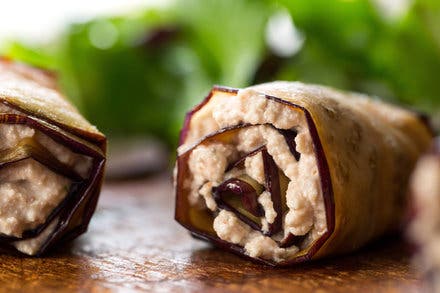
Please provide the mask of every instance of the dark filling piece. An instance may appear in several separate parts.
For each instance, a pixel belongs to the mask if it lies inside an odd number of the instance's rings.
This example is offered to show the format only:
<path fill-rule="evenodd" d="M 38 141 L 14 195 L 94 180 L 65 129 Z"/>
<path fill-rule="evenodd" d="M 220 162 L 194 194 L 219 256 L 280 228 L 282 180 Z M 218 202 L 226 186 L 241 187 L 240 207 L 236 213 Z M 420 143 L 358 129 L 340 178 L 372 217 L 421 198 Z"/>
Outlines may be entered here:
<path fill-rule="evenodd" d="M 301 156 L 301 155 L 296 149 L 296 144 L 295 139 L 297 135 L 297 131 L 293 129 L 289 130 L 279 129 L 281 130 L 278 130 L 284 137 L 289 149 L 294 156 L 297 161 L 299 161 Z"/>
<path fill-rule="evenodd" d="M 232 178 L 225 181 L 218 186 L 212 189 L 214 199 L 219 207 L 219 208 L 231 211 L 240 219 L 256 230 L 261 230 L 260 217 L 264 216 L 264 211 L 257 199 L 263 189 L 261 185 L 257 184 L 256 188 L 246 181 L 238 178 Z"/>
<path fill-rule="evenodd" d="M 288 210 L 285 197 L 288 183 L 288 179 L 278 167 L 273 159 L 267 151 L 266 146 L 261 146 L 253 151 L 244 155 L 235 162 L 229 165 L 226 172 L 239 171 L 244 170 L 244 163 L 247 158 L 259 154 L 262 156 L 265 179 L 263 186 L 243 172 L 239 172 L 239 176 L 226 180 L 216 187 L 212 188 L 213 197 L 219 208 L 233 212 L 239 219 L 255 230 L 261 231 L 263 234 L 270 237 L 278 233 L 282 232 L 282 221 L 283 217 Z M 264 216 L 265 212 L 258 200 L 259 195 L 265 191 L 270 193 L 274 209 L 277 215 L 274 221 L 268 225 L 268 232 L 263 232 L 260 218 Z M 295 138 L 298 133 L 294 130 L 277 130 L 283 135 L 290 150 L 298 162 L 301 156 L 296 147 Z M 289 247 L 293 245 L 299 245 L 306 237 L 290 234 L 286 237 L 277 243 L 283 248 Z"/>

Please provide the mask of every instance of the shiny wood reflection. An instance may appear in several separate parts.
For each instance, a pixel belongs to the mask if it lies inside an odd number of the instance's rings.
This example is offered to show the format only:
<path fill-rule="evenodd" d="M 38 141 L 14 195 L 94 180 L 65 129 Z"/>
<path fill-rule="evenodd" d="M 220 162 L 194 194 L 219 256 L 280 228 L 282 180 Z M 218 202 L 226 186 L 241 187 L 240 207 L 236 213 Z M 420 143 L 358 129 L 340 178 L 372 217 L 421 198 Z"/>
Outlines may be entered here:
<path fill-rule="evenodd" d="M 214 249 L 207 244 L 193 239 L 173 219 L 173 209 L 174 201 L 170 178 L 163 176 L 157 178 L 127 183 L 106 184 L 95 216 L 92 220 L 88 233 L 71 244 L 48 256 L 40 259 L 20 256 L 8 253 L 0 254 L 0 289 L 7 291 L 51 291 L 55 292 L 76 291 L 110 292 L 115 291 L 194 291 L 198 292 L 223 291 L 251 292 L 298 291 L 304 292 L 316 290 L 381 292 L 420 291 L 422 285 L 417 275 L 410 267 L 408 248 L 398 240 L 389 239 L 374 244 L 358 253 L 336 259 L 335 258 L 288 269 L 275 269 L 250 263 L 230 254 Z"/>

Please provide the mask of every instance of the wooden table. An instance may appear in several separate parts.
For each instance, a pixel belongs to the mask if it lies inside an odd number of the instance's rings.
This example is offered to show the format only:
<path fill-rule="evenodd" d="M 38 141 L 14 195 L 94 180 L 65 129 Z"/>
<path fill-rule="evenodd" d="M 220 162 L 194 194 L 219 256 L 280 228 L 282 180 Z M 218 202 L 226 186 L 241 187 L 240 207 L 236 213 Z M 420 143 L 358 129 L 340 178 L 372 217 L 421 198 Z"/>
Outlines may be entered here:
<path fill-rule="evenodd" d="M 336 259 L 330 259 L 288 269 L 275 269 L 256 265 L 245 261 L 235 256 L 212 248 L 207 244 L 191 238 L 186 231 L 173 221 L 173 207 L 174 203 L 171 181 L 166 175 L 133 182 L 105 184 L 97 212 L 92 221 L 88 232 L 73 243 L 44 258 L 32 258 L 13 255 L 0 255 L 0 290 L 7 292 L 21 291 L 32 292 L 54 291 L 113 292 L 149 291 L 166 292 L 221 292 L 225 291 L 238 292 L 273 292 L 286 290 L 292 292 L 323 291 L 406 292 L 419 292 L 423 285 L 409 264 L 409 249 L 399 240 L 390 239 L 372 245 L 360 252 Z"/>

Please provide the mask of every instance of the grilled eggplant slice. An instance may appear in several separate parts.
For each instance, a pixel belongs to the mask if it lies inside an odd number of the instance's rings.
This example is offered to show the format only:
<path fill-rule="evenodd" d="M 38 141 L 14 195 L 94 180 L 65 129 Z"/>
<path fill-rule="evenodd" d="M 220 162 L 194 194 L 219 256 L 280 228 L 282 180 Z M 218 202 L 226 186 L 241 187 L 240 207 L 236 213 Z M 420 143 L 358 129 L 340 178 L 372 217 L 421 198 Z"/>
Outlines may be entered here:
<path fill-rule="evenodd" d="M 85 232 L 98 200 L 104 173 L 106 142 L 106 137 L 80 115 L 78 111 L 61 95 L 56 86 L 56 78 L 52 73 L 14 62 L 1 57 L 0 65 L 0 246 L 12 248 L 29 255 L 41 255 L 60 242 L 72 239 Z"/>
<path fill-rule="evenodd" d="M 339 91 L 331 88 L 294 82 L 273 82 L 239 90 L 216 86 L 202 103 L 188 113 L 181 133 L 175 175 L 176 197 L 175 219 L 195 236 L 212 242 L 218 246 L 260 263 L 282 266 L 355 250 L 370 241 L 396 228 L 403 213 L 408 179 L 416 161 L 427 148 L 432 138 L 430 130 L 418 114 L 379 101 L 363 95 Z"/>

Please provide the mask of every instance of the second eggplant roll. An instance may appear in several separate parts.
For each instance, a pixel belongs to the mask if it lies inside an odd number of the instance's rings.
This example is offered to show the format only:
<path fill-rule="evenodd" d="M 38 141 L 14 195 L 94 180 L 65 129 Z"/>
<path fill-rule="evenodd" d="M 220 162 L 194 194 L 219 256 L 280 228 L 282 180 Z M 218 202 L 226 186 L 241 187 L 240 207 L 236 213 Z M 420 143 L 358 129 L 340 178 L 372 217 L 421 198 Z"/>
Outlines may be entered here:
<path fill-rule="evenodd" d="M 283 266 L 355 250 L 372 240 L 397 228 L 404 213 L 408 180 L 417 159 L 429 146 L 432 136 L 426 121 L 420 115 L 360 94 L 345 92 L 326 87 L 295 82 L 274 82 L 241 89 L 215 86 L 201 104 L 188 113 L 181 134 L 175 174 L 176 202 L 175 218 L 196 237 L 210 241 L 220 247 L 260 263 Z"/>
<path fill-rule="evenodd" d="M 440 188 L 440 136 L 434 142 L 431 149 L 418 161 L 410 182 L 410 192 L 411 196 L 410 203 L 410 217 L 411 223 L 408 228 L 408 235 L 415 248 L 415 254 L 413 262 L 422 275 L 426 285 L 426 292 L 440 292 Z"/>
<path fill-rule="evenodd" d="M 61 95 L 57 88 L 55 75 L 49 72 L 0 58 L 0 247 L 5 248 L 12 248 L 29 255 L 40 255 L 61 242 L 74 238 L 85 231 L 96 206 L 104 173 L 106 137 L 80 115 L 78 111 Z"/>

